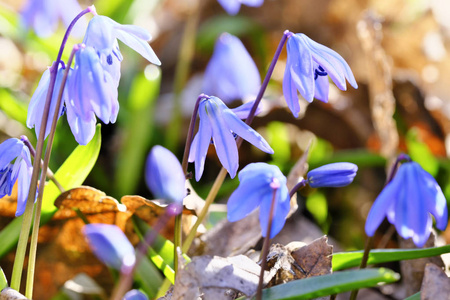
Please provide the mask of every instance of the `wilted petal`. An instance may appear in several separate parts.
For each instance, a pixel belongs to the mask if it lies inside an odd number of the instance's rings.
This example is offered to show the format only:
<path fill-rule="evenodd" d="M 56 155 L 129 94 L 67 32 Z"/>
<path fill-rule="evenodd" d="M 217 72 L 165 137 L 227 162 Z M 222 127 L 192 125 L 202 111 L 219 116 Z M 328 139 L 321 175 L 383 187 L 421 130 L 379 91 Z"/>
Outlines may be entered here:
<path fill-rule="evenodd" d="M 117 270 L 120 270 L 125 259 L 133 260 L 135 256 L 135 252 L 133 247 L 121 229 L 115 225 L 103 224 L 88 224 L 83 227 L 83 233 L 86 237 L 92 250 L 99 260 L 100 260 L 108 266 Z"/>
<path fill-rule="evenodd" d="M 157 145 L 153 147 L 147 159 L 145 176 L 147 185 L 157 198 L 164 199 L 170 202 L 182 203 L 183 199 L 186 195 L 185 180 L 185 176 L 178 160 L 174 154 L 162 146 Z"/>

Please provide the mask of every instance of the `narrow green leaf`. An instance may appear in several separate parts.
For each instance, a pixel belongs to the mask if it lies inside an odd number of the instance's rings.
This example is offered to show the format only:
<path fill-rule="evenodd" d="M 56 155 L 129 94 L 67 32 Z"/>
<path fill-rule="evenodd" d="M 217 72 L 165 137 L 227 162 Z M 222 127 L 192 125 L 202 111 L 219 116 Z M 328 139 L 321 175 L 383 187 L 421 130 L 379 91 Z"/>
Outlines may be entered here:
<path fill-rule="evenodd" d="M 435 256 L 450 252 L 450 244 L 445 246 L 421 249 L 378 249 L 372 250 L 369 254 L 368 264 L 376 264 L 395 261 L 414 259 Z M 363 251 L 355 251 L 353 252 L 347 252 L 335 253 L 333 254 L 332 263 L 333 270 L 336 271 L 348 268 L 359 266 L 363 255 Z"/>
<path fill-rule="evenodd" d="M 436 176 L 439 169 L 439 162 L 434 156 L 430 149 L 426 143 L 420 139 L 419 132 L 419 128 L 412 128 L 407 132 L 406 137 L 406 143 L 408 150 L 408 152 L 412 160 L 418 163 L 422 166 L 425 171 L 429 172 L 432 176 Z"/>
<path fill-rule="evenodd" d="M 17 99 L 6 89 L 0 89 L 0 109 L 9 117 L 19 122 L 25 126 L 27 117 L 27 104 Z"/>
<path fill-rule="evenodd" d="M 77 146 L 73 152 L 55 174 L 55 176 L 63 187 L 67 189 L 73 188 L 82 184 L 95 164 L 100 150 L 101 138 L 100 125 L 97 125 L 95 136 L 87 146 Z M 22 217 L 19 217 L 12 220 L 0 233 L 0 258 L 7 254 L 17 243 L 19 237 L 22 224 Z M 49 182 L 45 188 L 43 202 L 41 220 L 41 226 L 50 220 L 57 208 L 53 204 L 54 201 L 60 193 L 60 192 L 52 182 Z"/>
<path fill-rule="evenodd" d="M 5 288 L 8 287 L 8 282 L 4 273 L 1 267 L 0 268 L 0 291 Z"/>
<path fill-rule="evenodd" d="M 268 300 L 297 299 L 307 299 L 325 296 L 349 291 L 357 289 L 366 288 L 376 286 L 381 283 L 391 283 L 397 281 L 400 277 L 397 273 L 385 268 L 370 269 L 346 271 L 338 272 L 331 274 L 292 281 L 285 284 L 279 285 L 263 290 L 263 299 Z"/>
<path fill-rule="evenodd" d="M 416 293 L 404 299 L 405 300 L 421 300 L 421 293 L 419 292 Z"/>
<path fill-rule="evenodd" d="M 159 271 L 155 267 L 149 260 L 148 258 L 144 256 L 137 266 L 135 276 L 135 280 L 139 282 L 141 287 L 149 297 L 151 300 L 156 295 L 163 281 L 163 279 Z"/>

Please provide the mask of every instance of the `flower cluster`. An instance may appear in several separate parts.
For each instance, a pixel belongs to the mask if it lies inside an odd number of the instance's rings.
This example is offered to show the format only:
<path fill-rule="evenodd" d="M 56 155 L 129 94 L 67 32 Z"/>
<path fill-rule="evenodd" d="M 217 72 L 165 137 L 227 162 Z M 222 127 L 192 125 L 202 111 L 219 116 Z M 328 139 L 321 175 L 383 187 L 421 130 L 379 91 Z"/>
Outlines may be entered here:
<path fill-rule="evenodd" d="M 11 138 L 0 144 L 0 199 L 6 195 L 11 195 L 14 184 L 18 179 L 18 191 L 16 216 L 22 215 L 25 209 L 29 189 L 31 180 L 32 168 L 30 153 L 29 148 L 22 142 L 24 141 L 15 138 Z"/>
<path fill-rule="evenodd" d="M 416 162 L 409 161 L 401 165 L 392 181 L 388 183 L 376 199 L 370 211 L 366 221 L 365 230 L 368 236 L 373 236 L 376 230 L 386 216 L 389 222 L 394 225 L 397 231 L 403 238 L 407 239 L 412 238 L 413 242 L 419 247 L 423 247 L 427 240 L 430 234 L 432 225 L 431 215 L 433 215 L 436 221 L 436 227 L 442 231 L 446 228 L 448 220 L 448 213 L 446 200 L 441 189 L 434 178 L 428 173 Z"/>
<path fill-rule="evenodd" d="M 122 25 L 107 17 L 98 15 L 93 11 L 95 15 L 89 23 L 87 31 L 82 44 L 76 47 L 75 62 L 74 68 L 69 70 L 69 75 L 65 87 L 63 97 L 69 124 L 73 134 L 78 143 L 84 145 L 91 140 L 95 132 L 96 116 L 105 123 L 115 123 L 119 109 L 118 94 L 117 90 L 120 78 L 120 63 L 123 58 L 118 46 L 118 39 L 153 63 L 159 65 L 159 60 L 147 42 L 151 37 L 145 29 L 132 25 Z M 35 127 L 37 136 L 39 134 L 42 112 L 49 85 L 49 71 L 46 70 L 31 100 L 27 123 L 28 128 Z M 66 67 L 59 67 L 56 84 L 51 106 L 54 110 L 56 100 L 61 82 L 62 72 Z M 50 116 L 47 124 L 46 135 L 47 135 L 52 119 Z"/>

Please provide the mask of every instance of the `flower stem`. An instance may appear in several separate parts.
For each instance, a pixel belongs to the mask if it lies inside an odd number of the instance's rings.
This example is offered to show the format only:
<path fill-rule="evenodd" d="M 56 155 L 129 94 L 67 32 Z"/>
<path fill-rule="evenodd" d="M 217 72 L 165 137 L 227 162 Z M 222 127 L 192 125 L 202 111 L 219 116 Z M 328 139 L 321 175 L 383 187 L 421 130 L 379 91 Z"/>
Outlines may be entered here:
<path fill-rule="evenodd" d="M 114 289 L 110 300 L 118 300 L 122 299 L 125 293 L 129 290 L 132 283 L 133 275 L 136 269 L 140 262 L 147 252 L 147 248 L 152 246 L 160 231 L 164 228 L 171 217 L 176 216 L 181 214 L 183 209 L 181 205 L 174 203 L 169 205 L 166 209 L 164 214 L 159 218 L 153 229 L 148 230 L 143 239 L 139 244 L 136 250 L 136 260 L 132 268 L 125 270 L 121 270 L 121 272 L 118 285 Z"/>
<path fill-rule="evenodd" d="M 78 50 L 78 47 L 74 47 L 72 51 L 66 68 L 63 77 L 60 88 L 52 121 L 52 123 L 48 138 L 47 145 L 42 166 L 40 181 L 41 183 L 39 186 L 32 232 L 30 247 L 29 260 L 27 274 L 26 291 L 25 296 L 31 299 L 32 298 L 34 279 L 36 257 L 37 245 L 41 213 L 43 195 L 45 184 L 45 180 L 50 158 L 54 138 L 61 105 L 62 105 L 62 97 L 70 68 L 76 51 Z"/>
<path fill-rule="evenodd" d="M 276 195 L 277 189 L 273 189 L 273 194 L 270 211 L 269 214 L 269 219 L 266 236 L 264 240 L 262 251 L 261 260 L 261 268 L 258 287 L 257 290 L 256 298 L 257 300 L 261 300 L 262 298 L 262 291 L 264 280 L 264 272 L 267 265 L 267 256 L 269 251 L 270 243 L 270 239 L 274 212 Z"/>
<path fill-rule="evenodd" d="M 196 234 L 197 229 L 204 219 L 209 209 L 209 207 L 213 202 L 225 178 L 227 173 L 226 169 L 222 167 L 222 168 L 215 181 L 207 197 L 203 208 L 196 222 L 189 233 L 184 243 L 183 242 L 182 252 L 185 253 L 189 250 L 190 246 L 194 239 Z M 276 64 L 286 41 L 292 34 L 290 31 L 286 30 L 283 35 L 278 46 L 261 87 L 247 119 L 245 124 L 250 125 L 253 120 L 258 106 L 264 94 L 269 82 Z M 243 139 L 239 137 L 236 142 L 238 149 L 242 145 Z M 193 124 L 190 125 L 194 126 Z M 187 162 L 186 167 L 187 169 Z"/>
<path fill-rule="evenodd" d="M 293 196 L 297 191 L 305 186 L 307 182 L 307 180 L 303 180 L 301 181 L 294 186 L 291 190 L 289 194 L 290 198 L 294 197 Z"/>
<path fill-rule="evenodd" d="M 54 174 L 49 167 L 48 169 L 47 167 L 47 178 L 48 178 L 53 181 L 53 182 L 60 191 L 61 193 L 65 192 L 65 189 L 64 188 L 54 176 Z M 28 139 L 24 134 L 23 136 L 22 134 L 21 139 L 27 147 L 29 150 L 32 157 L 34 158 L 36 154 L 35 150 L 31 144 Z M 41 159 L 41 163 L 40 166 L 42 169 L 43 165 L 43 161 Z"/>
<path fill-rule="evenodd" d="M 367 241 L 366 239 L 366 244 L 364 250 L 363 256 L 360 265 L 360 269 L 364 269 L 367 265 L 367 263 L 370 251 L 372 249 L 373 241 L 373 237 L 368 237 Z M 359 291 L 359 289 L 355 290 L 353 290 L 351 294 L 349 299 L 352 300 L 356 300 L 357 295 Z"/>
<path fill-rule="evenodd" d="M 177 249 L 181 246 L 182 240 L 182 214 L 178 214 L 175 218 L 175 222 L 174 227 L 175 225 L 174 240 L 174 265 L 175 279 L 178 269 L 178 253 Z"/>

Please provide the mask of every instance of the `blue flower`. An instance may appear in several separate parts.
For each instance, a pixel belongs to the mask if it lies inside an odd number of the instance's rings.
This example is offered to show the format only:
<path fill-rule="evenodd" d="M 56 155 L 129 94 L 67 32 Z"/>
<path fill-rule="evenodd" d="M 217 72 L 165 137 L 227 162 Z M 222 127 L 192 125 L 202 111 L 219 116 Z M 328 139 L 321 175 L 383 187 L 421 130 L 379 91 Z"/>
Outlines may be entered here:
<path fill-rule="evenodd" d="M 346 90 L 346 80 L 355 88 L 357 88 L 357 84 L 350 68 L 344 59 L 336 52 L 312 40 L 303 34 L 294 34 L 287 40 L 287 60 L 283 83 L 283 93 L 289 107 L 294 116 L 297 117 L 300 111 L 299 101 L 297 91 L 310 103 L 315 98 L 324 102 L 328 101 L 329 82 L 327 76 L 329 75 L 338 88 L 344 91 Z"/>
<path fill-rule="evenodd" d="M 95 15 L 90 22 L 83 42 L 75 56 L 76 62 L 69 83 L 69 93 L 70 101 L 66 101 L 67 116 L 69 124 L 77 142 L 83 145 L 87 144 L 92 138 L 95 132 L 96 116 L 105 123 L 112 123 L 116 121 L 119 109 L 118 94 L 117 88 L 120 80 L 120 63 L 123 58 L 120 52 L 117 40 L 120 40 L 154 64 L 160 64 L 159 60 L 147 42 L 151 37 L 145 29 L 132 25 L 122 25 L 104 16 Z"/>
<path fill-rule="evenodd" d="M 253 60 L 240 40 L 236 37 L 227 33 L 222 33 L 216 42 L 214 52 L 212 57 L 206 68 L 203 85 L 203 93 L 211 95 L 215 95 L 227 103 L 237 99 L 243 99 L 251 97 L 255 98 L 258 93 L 261 83 L 259 72 Z"/>
<path fill-rule="evenodd" d="M 76 0 L 29 0 L 24 8 L 21 12 L 21 16 L 22 22 L 25 28 L 33 27 L 34 30 L 39 37 L 47 37 L 54 33 L 60 18 L 64 23 L 67 28 L 71 22 L 82 9 Z M 86 20 L 83 18 L 74 26 L 73 33 L 78 36 L 82 36 L 83 32 L 86 27 Z"/>
<path fill-rule="evenodd" d="M 161 199 L 164 199 L 170 202 L 181 203 L 186 195 L 185 180 L 186 180 L 181 166 L 175 155 L 164 147 L 158 145 L 153 147 L 147 159 L 145 176 L 147 185 L 155 196 Z"/>
<path fill-rule="evenodd" d="M 233 192 L 228 201 L 227 208 L 227 217 L 230 222 L 235 222 L 245 217 L 258 207 L 260 207 L 260 212 L 259 217 L 262 234 L 265 238 L 268 226 L 270 210 L 274 192 L 276 190 L 274 211 L 270 238 L 272 238 L 280 232 L 285 223 L 287 215 L 290 209 L 290 201 L 289 192 L 286 183 L 286 178 L 282 173 L 277 166 L 260 163 L 252 163 L 243 168 L 238 175 L 240 182 L 239 187 Z"/>
<path fill-rule="evenodd" d="M 50 80 L 50 69 L 47 69 L 43 74 L 35 91 L 30 101 L 27 118 L 27 125 L 30 129 L 34 127 L 35 128 L 36 136 L 39 136 L 40 128 L 42 119 L 43 111 L 45 104 L 47 96 Z M 56 102 L 59 94 L 61 83 L 62 83 L 63 75 L 65 69 L 59 66 L 57 73 L 55 85 L 50 106 L 50 110 L 45 132 L 45 137 L 48 136 L 53 118 L 54 113 L 56 106 Z M 64 88 L 62 100 L 67 102 L 69 99 L 67 88 Z M 59 116 L 61 116 L 64 112 L 63 110 L 64 106 L 63 102 L 60 107 Z M 69 76 L 71 74 L 69 71 Z M 67 87 L 67 81 L 66 84 Z"/>
<path fill-rule="evenodd" d="M 376 230 L 384 219 L 386 217 L 391 224 L 395 225 L 396 230 L 403 238 L 407 239 L 412 238 L 413 242 L 419 247 L 424 246 L 430 234 L 432 225 L 431 214 L 435 217 L 436 223 L 436 227 L 442 231 L 447 227 L 448 215 L 446 200 L 439 186 L 433 177 L 428 173 L 416 162 L 406 162 L 401 165 L 392 181 L 386 185 L 375 201 L 368 215 L 365 226 L 365 230 L 368 236 L 373 236 Z"/>
<path fill-rule="evenodd" d="M 258 7 L 262 5 L 264 1 L 265 0 L 218 0 L 218 1 L 229 15 L 235 15 L 239 12 L 241 4 L 244 4 L 248 6 L 254 7 Z"/>
<path fill-rule="evenodd" d="M 25 209 L 27 199 L 31 180 L 32 170 L 31 158 L 29 150 L 25 144 L 20 140 L 15 138 L 11 138 L 0 144 L 0 198 L 11 194 L 15 182 L 18 181 L 17 209 L 15 215 L 18 216 L 22 215 Z"/>
<path fill-rule="evenodd" d="M 235 134 L 246 140 L 266 153 L 273 154 L 273 150 L 259 133 L 258 133 L 242 121 L 218 98 L 213 96 L 209 97 L 205 96 L 201 101 L 198 109 L 200 120 L 198 132 L 194 138 L 190 149 L 189 162 L 195 162 L 195 170 L 196 180 L 199 181 L 203 172 L 206 155 L 212 139 L 214 145 L 219 159 L 224 168 L 228 171 L 231 177 L 234 178 L 238 168 L 238 151 L 234 134 Z"/>
<path fill-rule="evenodd" d="M 115 225 L 105 224 L 88 224 L 83 227 L 83 233 L 87 239 L 90 247 L 99 260 L 100 260 L 105 264 L 110 267 L 120 271 L 123 268 L 128 268 L 133 266 L 136 260 L 134 248 L 120 228 Z"/>
<path fill-rule="evenodd" d="M 308 172 L 307 176 L 307 180 L 309 185 L 314 188 L 325 187 L 341 187 L 349 185 L 353 180 L 356 175 L 358 168 L 355 164 L 344 162 L 340 163 L 334 163 L 325 165 L 315 169 Z"/>
<path fill-rule="evenodd" d="M 148 298 L 145 294 L 140 291 L 136 289 L 134 289 L 127 292 L 122 299 L 123 300 L 148 300 Z"/>

